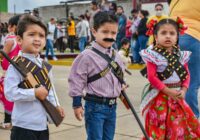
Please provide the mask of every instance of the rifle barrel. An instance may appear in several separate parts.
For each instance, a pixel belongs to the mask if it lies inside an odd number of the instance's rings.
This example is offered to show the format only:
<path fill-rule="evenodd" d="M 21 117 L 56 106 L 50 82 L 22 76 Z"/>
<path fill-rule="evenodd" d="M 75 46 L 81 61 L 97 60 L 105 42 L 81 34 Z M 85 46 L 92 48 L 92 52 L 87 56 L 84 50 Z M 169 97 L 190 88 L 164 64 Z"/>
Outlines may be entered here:
<path fill-rule="evenodd" d="M 135 110 L 128 97 L 124 91 L 122 91 L 121 94 L 123 95 L 127 102 L 132 112 L 140 127 L 146 139 L 146 140 L 150 140 L 143 126 L 143 125 L 140 120 Z"/>
<path fill-rule="evenodd" d="M 11 59 L 4 51 L 0 50 L 0 53 L 12 64 L 23 77 L 26 77 L 26 73 L 23 72 L 16 64 L 17 63 L 14 63 Z"/>

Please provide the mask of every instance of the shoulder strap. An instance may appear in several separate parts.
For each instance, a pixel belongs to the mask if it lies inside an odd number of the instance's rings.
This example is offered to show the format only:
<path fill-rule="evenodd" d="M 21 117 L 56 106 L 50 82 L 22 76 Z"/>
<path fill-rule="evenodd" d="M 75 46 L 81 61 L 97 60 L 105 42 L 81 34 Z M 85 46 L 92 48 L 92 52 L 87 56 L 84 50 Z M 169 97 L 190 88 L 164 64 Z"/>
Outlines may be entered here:
<path fill-rule="evenodd" d="M 179 55 L 177 54 L 178 52 L 178 48 L 175 48 L 175 52 L 171 54 L 167 51 L 167 50 L 156 47 L 152 49 L 157 52 L 163 56 L 168 60 L 168 65 L 163 72 L 159 72 L 157 73 L 160 80 L 164 80 L 168 78 L 172 75 L 175 70 L 176 72 L 179 77 L 181 81 L 184 81 L 187 77 L 188 74 L 184 67 L 179 61 Z"/>
<path fill-rule="evenodd" d="M 36 64 L 30 60 L 26 58 L 21 56 L 18 56 L 14 58 L 13 61 L 20 67 L 25 71 L 25 73 L 31 72 L 33 75 L 36 81 L 40 84 L 46 87 L 47 90 L 50 90 L 51 86 L 50 80 L 48 76 L 48 72 L 50 71 L 51 67 L 48 63 L 46 65 L 45 62 L 42 68 L 41 68 Z M 25 80 L 21 82 L 18 86 L 21 88 L 33 88 L 29 83 L 29 82 Z"/>
<path fill-rule="evenodd" d="M 96 49 L 96 48 L 93 47 L 90 49 L 99 55 L 103 58 L 108 62 L 108 68 L 109 66 L 112 70 L 112 72 L 117 78 L 120 82 L 121 83 L 125 83 L 123 79 L 123 72 L 121 68 L 118 63 L 114 61 L 113 56 L 112 57 L 112 58 L 108 56 L 109 55 L 103 53 Z M 113 51 L 113 55 L 115 55 L 114 49 Z M 104 68 L 103 72 L 105 70 Z"/>
<path fill-rule="evenodd" d="M 90 83 L 99 79 L 103 77 L 109 72 L 111 68 L 109 64 L 108 65 L 105 69 L 98 73 L 88 78 L 87 84 L 88 83 Z M 108 55 L 104 54 L 99 51 L 96 49 L 92 47 L 91 49 L 90 47 L 91 50 L 98 54 L 102 57 L 107 57 L 108 56 L 109 58 L 108 57 L 107 61 L 111 61 L 109 59 L 110 57 Z M 115 55 L 113 52 L 112 57 L 112 59 L 115 59 Z M 103 55 L 107 55 L 105 56 Z"/>

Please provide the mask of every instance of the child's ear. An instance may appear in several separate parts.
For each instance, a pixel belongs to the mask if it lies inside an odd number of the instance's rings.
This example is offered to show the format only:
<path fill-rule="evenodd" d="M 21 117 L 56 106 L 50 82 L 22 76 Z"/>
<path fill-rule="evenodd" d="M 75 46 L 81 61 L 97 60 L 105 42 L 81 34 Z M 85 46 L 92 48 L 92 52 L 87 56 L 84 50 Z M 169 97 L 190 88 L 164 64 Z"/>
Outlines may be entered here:
<path fill-rule="evenodd" d="M 23 38 L 22 40 L 22 36 L 21 38 L 18 34 L 16 38 L 17 43 L 21 46 L 22 42 Z"/>
<path fill-rule="evenodd" d="M 153 35 L 154 38 L 157 43 L 158 38 L 157 40 L 157 35 Z"/>
<path fill-rule="evenodd" d="M 92 27 L 91 31 L 94 37 L 96 37 L 96 35 L 97 31 L 93 28 Z"/>

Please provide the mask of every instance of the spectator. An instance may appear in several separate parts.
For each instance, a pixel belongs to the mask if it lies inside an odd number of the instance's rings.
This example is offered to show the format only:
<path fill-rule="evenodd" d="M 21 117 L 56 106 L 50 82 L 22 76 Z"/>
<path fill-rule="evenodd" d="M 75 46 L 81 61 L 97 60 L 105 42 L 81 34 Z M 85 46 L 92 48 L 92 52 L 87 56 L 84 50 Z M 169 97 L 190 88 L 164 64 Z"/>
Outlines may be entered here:
<path fill-rule="evenodd" d="M 87 21 L 91 20 L 90 19 L 90 14 L 88 10 L 86 10 L 85 13 L 85 15 L 84 15 Z"/>
<path fill-rule="evenodd" d="M 133 19 L 132 24 L 130 28 L 131 29 L 129 29 L 132 34 L 131 41 L 131 49 L 133 62 L 136 62 L 134 61 L 138 59 L 136 58 L 138 55 L 137 51 L 134 50 L 139 47 L 136 46 L 139 45 L 137 41 L 137 37 L 136 32 L 138 28 L 138 26 L 140 22 L 141 19 L 139 15 L 138 16 L 138 11 L 137 9 L 133 9 L 131 12 Z"/>
<path fill-rule="evenodd" d="M 84 15 L 80 15 L 79 18 L 80 21 L 79 22 L 76 26 L 76 28 L 78 31 L 77 36 L 78 34 L 79 42 L 79 47 L 81 53 L 84 49 L 86 45 L 87 41 L 87 36 L 88 26 L 84 20 L 85 19 Z"/>
<path fill-rule="evenodd" d="M 63 39 L 65 35 L 65 27 L 62 26 L 63 22 L 59 21 L 61 22 L 58 22 L 55 30 L 55 37 L 54 38 L 56 39 L 57 49 L 62 53 L 64 53 L 65 49 L 65 44 L 63 43 Z"/>
<path fill-rule="evenodd" d="M 125 66 L 127 67 L 129 63 L 130 65 L 131 61 L 131 60 L 129 56 L 130 44 L 130 40 L 126 38 L 123 38 L 121 42 L 121 46 L 122 44 L 121 48 L 118 53 L 120 56 Z"/>
<path fill-rule="evenodd" d="M 118 23 L 118 32 L 116 40 L 116 43 L 119 50 L 121 46 L 121 41 L 124 37 L 125 39 L 126 29 L 126 25 L 127 19 L 125 15 L 124 16 L 124 11 L 122 6 L 118 6 L 117 9 Z"/>
<path fill-rule="evenodd" d="M 72 53 L 74 53 L 74 42 L 76 33 L 75 28 L 75 24 L 74 17 L 73 16 L 69 16 L 69 22 L 67 26 L 68 32 L 68 39 L 70 51 Z"/>
<path fill-rule="evenodd" d="M 156 15 L 154 15 L 150 17 L 149 16 L 148 22 L 152 20 L 153 19 L 158 21 L 158 22 L 163 19 L 167 18 L 168 16 L 163 14 L 164 6 L 160 3 L 158 3 L 155 5 L 155 9 Z M 153 44 L 153 35 L 149 37 L 148 44 L 149 45 Z"/>
<path fill-rule="evenodd" d="M 175 18 L 179 16 L 183 19 L 184 23 L 188 26 L 188 30 L 187 30 L 185 35 L 181 35 L 179 39 L 179 44 L 181 48 L 181 50 L 187 50 L 192 52 L 188 65 L 189 65 L 189 70 L 191 75 L 191 79 L 190 83 L 189 88 L 186 94 L 186 100 L 189 105 L 192 109 L 197 118 L 199 118 L 200 116 L 198 105 L 198 91 L 200 87 L 200 25 L 199 27 L 200 21 L 200 13 L 199 9 L 200 5 L 200 1 L 198 0 L 191 1 L 185 0 L 180 1 L 172 0 L 171 0 L 170 9 L 170 17 Z"/>
<path fill-rule="evenodd" d="M 114 2 L 110 2 L 109 7 L 109 12 L 108 10 L 109 14 L 115 15 L 117 10 L 117 4 Z"/>
<path fill-rule="evenodd" d="M 46 48 L 45 59 L 43 60 L 48 61 L 48 55 L 50 49 L 51 55 L 53 59 L 54 60 L 56 61 L 57 59 L 54 53 L 54 35 L 56 27 L 55 22 L 56 22 L 55 18 L 51 18 L 49 23 L 47 25 L 48 32 L 46 46 Z"/>
<path fill-rule="evenodd" d="M 96 1 L 92 1 L 90 7 L 91 5 L 91 9 L 90 14 L 91 12 L 89 23 L 90 29 L 90 33 L 93 27 L 94 20 L 93 19 L 94 15 L 100 11 L 99 6 L 98 8 L 98 3 Z M 89 39 L 89 43 L 90 42 L 94 40 L 94 37 L 91 33 L 91 38 Z"/>
<path fill-rule="evenodd" d="M 148 11 L 144 10 L 141 10 L 139 13 L 139 15 L 141 19 L 141 20 L 139 24 L 138 28 L 136 32 L 137 37 L 138 35 L 137 41 L 138 45 L 136 45 L 135 50 L 135 54 L 137 54 L 137 56 L 135 60 L 135 63 L 139 63 L 143 64 L 144 63 L 141 58 L 139 54 L 140 51 L 146 48 L 148 39 L 148 36 L 146 36 L 147 28 L 146 26 L 148 18 L 146 17 L 149 15 Z"/>
<path fill-rule="evenodd" d="M 102 11 L 109 11 L 109 4 L 108 0 L 101 0 L 100 9 Z"/>

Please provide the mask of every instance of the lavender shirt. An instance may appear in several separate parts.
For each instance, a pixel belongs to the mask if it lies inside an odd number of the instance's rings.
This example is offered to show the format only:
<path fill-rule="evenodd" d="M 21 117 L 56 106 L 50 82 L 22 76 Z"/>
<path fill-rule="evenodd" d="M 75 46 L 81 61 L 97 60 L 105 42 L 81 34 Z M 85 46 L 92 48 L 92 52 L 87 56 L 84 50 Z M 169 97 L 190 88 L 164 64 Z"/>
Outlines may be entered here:
<path fill-rule="evenodd" d="M 110 71 L 103 77 L 97 80 L 90 83 L 87 83 L 87 79 L 103 70 L 107 67 L 108 63 L 107 61 L 97 54 L 90 49 L 87 49 L 80 54 L 78 56 L 75 60 L 72 66 L 68 81 L 69 83 L 69 94 L 71 97 L 82 96 L 83 96 L 83 90 L 90 94 L 96 95 L 100 97 L 117 97 L 120 95 L 121 89 L 121 84 L 111 71 Z M 102 47 L 98 44 L 96 42 L 92 42 L 92 47 L 93 47 L 104 53 L 109 55 L 111 58 L 112 54 L 112 48 L 107 49 Z M 118 53 L 116 53 L 115 60 L 121 67 L 124 72 L 125 67 Z"/>

